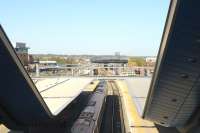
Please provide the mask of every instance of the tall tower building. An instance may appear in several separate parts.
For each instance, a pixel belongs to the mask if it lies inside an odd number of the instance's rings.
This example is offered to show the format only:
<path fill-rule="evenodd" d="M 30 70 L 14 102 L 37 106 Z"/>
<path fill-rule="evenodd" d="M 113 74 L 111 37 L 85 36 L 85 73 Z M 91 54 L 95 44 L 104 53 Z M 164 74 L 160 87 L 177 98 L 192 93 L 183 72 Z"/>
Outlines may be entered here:
<path fill-rule="evenodd" d="M 29 59 L 28 50 L 30 48 L 26 47 L 26 43 L 18 42 L 17 41 L 15 49 L 17 53 L 17 54 L 21 61 L 24 66 L 27 66 L 29 61 L 29 60 L 28 57 Z"/>

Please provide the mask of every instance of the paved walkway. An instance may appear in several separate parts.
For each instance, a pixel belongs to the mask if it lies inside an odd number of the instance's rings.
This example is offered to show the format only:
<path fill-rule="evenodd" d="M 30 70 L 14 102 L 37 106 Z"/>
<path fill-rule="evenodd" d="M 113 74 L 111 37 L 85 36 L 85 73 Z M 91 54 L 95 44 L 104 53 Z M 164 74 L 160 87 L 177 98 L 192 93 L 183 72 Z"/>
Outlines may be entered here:
<path fill-rule="evenodd" d="M 128 88 L 128 91 L 130 95 L 134 101 L 138 112 L 139 112 L 140 116 L 142 116 L 143 111 L 145 104 L 147 95 L 148 95 L 149 88 L 150 86 L 151 78 L 147 77 L 135 77 L 137 78 L 127 79 L 125 80 L 127 84 Z"/>
<path fill-rule="evenodd" d="M 117 85 L 118 85 L 121 98 L 122 102 L 122 106 L 124 111 L 123 112 L 125 118 L 124 118 L 126 126 L 126 131 L 127 129 L 129 133 L 158 133 L 158 131 L 154 124 L 154 123 L 151 122 L 146 120 L 143 120 L 140 116 L 136 108 L 136 105 L 131 96 L 132 95 L 129 95 L 128 85 L 127 85 L 126 81 L 120 80 L 121 81 L 116 81 Z"/>
<path fill-rule="evenodd" d="M 142 119 L 140 113 L 142 112 L 138 112 L 137 106 L 143 107 L 145 101 L 141 100 L 142 101 L 138 101 L 138 99 L 132 97 L 144 97 L 146 96 L 148 92 L 147 89 L 149 88 L 144 88 L 142 87 L 147 87 L 148 83 L 150 83 L 150 80 L 148 79 L 137 79 L 137 78 L 129 81 L 121 80 L 116 81 L 117 85 L 118 85 L 122 102 L 123 111 L 125 123 L 126 124 L 125 126 L 127 130 L 127 132 L 132 133 L 180 133 L 175 129 L 177 128 L 169 128 L 157 125 L 152 122 Z"/>

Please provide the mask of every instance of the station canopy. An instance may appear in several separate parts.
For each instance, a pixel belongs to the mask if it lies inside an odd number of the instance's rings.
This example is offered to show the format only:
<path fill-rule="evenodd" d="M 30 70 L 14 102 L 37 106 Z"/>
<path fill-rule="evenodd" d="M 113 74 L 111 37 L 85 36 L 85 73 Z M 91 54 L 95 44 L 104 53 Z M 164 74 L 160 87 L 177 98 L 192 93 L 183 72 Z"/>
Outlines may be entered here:
<path fill-rule="evenodd" d="M 128 63 L 128 58 L 124 56 L 103 56 L 101 57 L 95 57 L 91 59 L 91 62 L 94 63 L 105 63 L 103 64 L 110 63 L 119 63 L 124 64 Z"/>

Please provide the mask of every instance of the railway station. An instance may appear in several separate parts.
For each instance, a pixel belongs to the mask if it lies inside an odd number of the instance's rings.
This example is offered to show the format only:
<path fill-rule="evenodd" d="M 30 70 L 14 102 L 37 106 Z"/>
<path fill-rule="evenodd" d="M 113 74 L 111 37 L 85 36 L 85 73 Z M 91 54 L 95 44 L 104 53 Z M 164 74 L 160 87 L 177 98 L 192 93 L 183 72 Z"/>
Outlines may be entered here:
<path fill-rule="evenodd" d="M 104 75 L 109 75 L 108 73 L 112 73 L 110 75 L 120 75 L 121 71 L 124 71 L 122 70 L 126 69 L 128 63 L 128 59 L 124 57 L 121 57 L 120 55 L 116 55 L 113 57 L 107 57 L 95 58 L 91 59 L 91 62 L 95 69 L 93 69 L 94 75 L 99 75 L 99 73 L 102 73 Z"/>
<path fill-rule="evenodd" d="M 92 59 L 93 66 L 96 65 L 96 69 L 86 66 L 94 71 L 94 74 L 86 76 L 78 75 L 74 77 L 66 75 L 58 76 L 35 76 L 29 75 L 20 59 L 17 55 L 18 54 L 13 47 L 9 38 L 0 24 L 0 79 L 1 83 L 0 92 L 0 133 L 196 133 L 200 132 L 200 93 L 199 89 L 200 85 L 200 43 L 199 39 L 200 27 L 200 1 L 176 0 L 172 0 L 169 9 L 162 37 L 159 51 L 156 63 L 152 77 L 148 76 L 137 76 L 131 77 L 128 75 L 119 76 L 118 74 L 114 76 L 103 75 L 99 76 L 95 73 L 99 73 L 108 69 L 114 73 L 120 73 L 119 68 L 127 66 L 128 60 L 118 56 L 114 59 Z M 104 70 L 100 69 L 97 67 L 103 67 Z"/>

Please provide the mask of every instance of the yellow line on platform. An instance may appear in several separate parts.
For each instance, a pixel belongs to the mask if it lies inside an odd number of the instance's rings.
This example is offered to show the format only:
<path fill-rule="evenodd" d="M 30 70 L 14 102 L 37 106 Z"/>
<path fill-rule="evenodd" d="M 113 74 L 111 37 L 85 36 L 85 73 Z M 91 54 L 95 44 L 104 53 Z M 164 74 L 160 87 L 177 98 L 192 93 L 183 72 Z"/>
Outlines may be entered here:
<path fill-rule="evenodd" d="M 127 133 L 158 133 L 158 131 L 154 124 L 154 123 L 151 122 L 143 119 L 140 117 L 138 112 L 137 111 L 136 106 L 133 100 L 129 94 L 127 84 L 122 80 L 116 80 L 116 83 L 119 89 L 119 91 L 122 103 L 123 112 L 125 123 L 125 125 Z"/>

